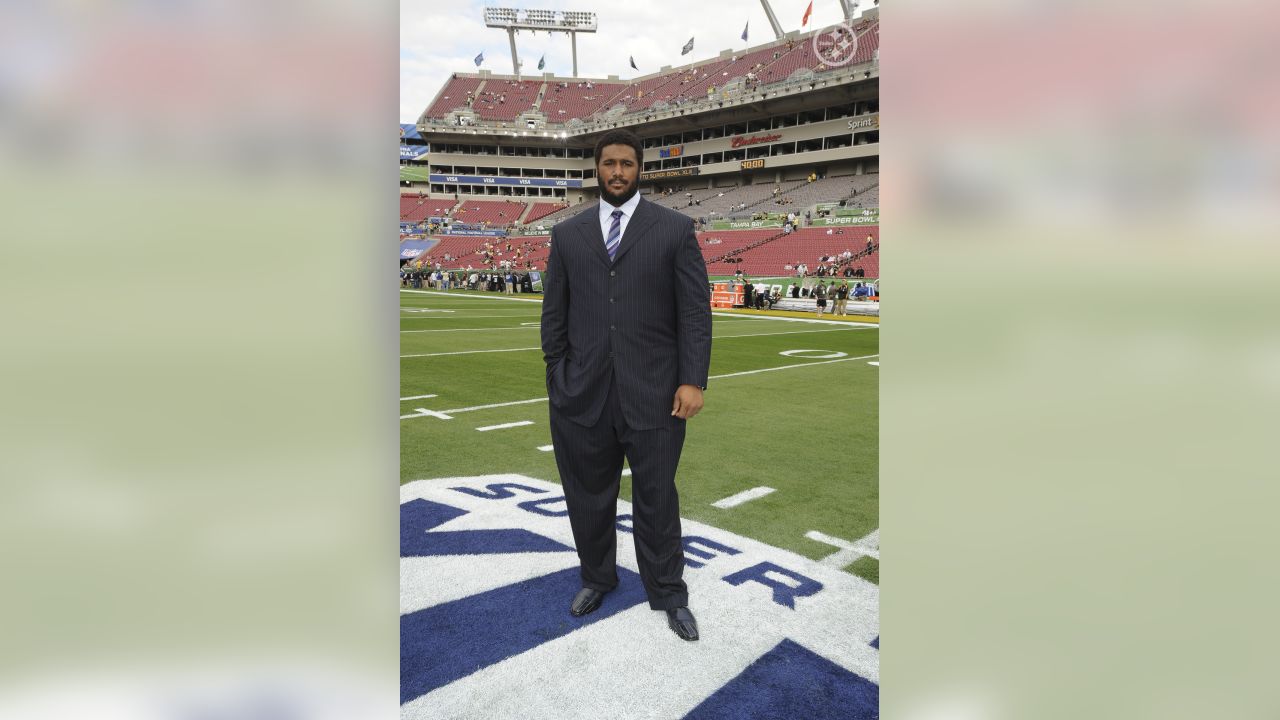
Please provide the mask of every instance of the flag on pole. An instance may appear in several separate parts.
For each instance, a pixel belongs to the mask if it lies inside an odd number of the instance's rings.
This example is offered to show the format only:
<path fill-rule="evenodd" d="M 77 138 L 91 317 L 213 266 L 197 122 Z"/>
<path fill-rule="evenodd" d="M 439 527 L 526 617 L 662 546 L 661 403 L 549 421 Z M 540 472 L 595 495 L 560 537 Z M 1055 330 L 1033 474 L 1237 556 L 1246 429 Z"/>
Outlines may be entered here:
<path fill-rule="evenodd" d="M 543 70 L 545 66 L 545 54 L 539 60 L 538 67 L 537 65 L 538 70 Z"/>
<path fill-rule="evenodd" d="M 744 29 L 741 38 L 744 42 L 748 40 L 748 36 L 749 20 Z"/>
<path fill-rule="evenodd" d="M 694 39 L 692 36 L 689 41 L 683 46 L 682 50 L 681 55 L 685 55 L 692 51 L 694 44 Z"/>
<path fill-rule="evenodd" d="M 477 55 L 474 60 L 475 65 L 478 67 L 481 65 L 484 59 L 483 51 Z"/>
<path fill-rule="evenodd" d="M 802 21 L 802 27 L 806 26 L 813 11 L 813 4 L 812 0 L 811 0 L 804 14 Z"/>
<path fill-rule="evenodd" d="M 638 71 L 638 68 L 635 63 L 634 58 L 633 56 L 630 56 L 630 65 L 633 69 L 637 69 Z"/>

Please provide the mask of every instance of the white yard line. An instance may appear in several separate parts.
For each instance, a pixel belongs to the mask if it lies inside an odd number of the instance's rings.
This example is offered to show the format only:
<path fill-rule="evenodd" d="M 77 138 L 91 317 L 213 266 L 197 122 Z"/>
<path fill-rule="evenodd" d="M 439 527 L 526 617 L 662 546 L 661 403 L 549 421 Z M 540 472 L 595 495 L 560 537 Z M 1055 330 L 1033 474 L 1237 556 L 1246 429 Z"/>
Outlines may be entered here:
<path fill-rule="evenodd" d="M 632 476 L 632 471 L 629 467 L 623 469 L 620 476 L 627 477 Z"/>
<path fill-rule="evenodd" d="M 879 361 L 878 361 L 871 361 L 866 364 L 870 365 L 879 367 L 880 363 Z"/>
<path fill-rule="evenodd" d="M 719 379 L 760 373 L 769 371 L 790 369 L 870 358 L 879 355 L 869 355 L 860 357 L 796 364 L 715 376 L 712 376 L 708 379 Z M 533 403 L 546 402 L 549 398 L 541 397 L 531 399 L 439 411 L 439 414 L 454 414 Z M 401 419 L 406 419 L 427 416 L 433 413 L 422 412 L 416 415 L 401 416 Z"/>
<path fill-rule="evenodd" d="M 771 320 L 775 321 L 846 325 L 850 324 L 878 328 L 879 323 L 865 323 L 817 319 L 755 316 L 727 313 L 713 312 L 712 316 L 740 319 Z M 542 303 L 542 298 L 517 298 L 508 296 L 474 295 L 466 295 L 437 291 L 429 291 L 405 289 L 399 289 L 403 293 L 408 293 L 458 298 L 494 300 L 505 301 Z"/>
<path fill-rule="evenodd" d="M 725 498 L 711 504 L 720 509 L 727 509 L 764 496 L 776 491 L 772 488 L 763 486 L 750 489 Z"/>
<path fill-rule="evenodd" d="M 534 424 L 533 421 L 527 420 L 522 421 L 475 428 L 477 431 L 484 432 L 494 430 L 525 426 Z"/>
<path fill-rule="evenodd" d="M 540 446 L 536 449 L 543 452 L 549 452 L 553 450 L 554 446 L 552 445 L 546 445 Z"/>
<path fill-rule="evenodd" d="M 449 352 L 420 354 L 400 355 L 400 359 L 411 358 L 430 357 L 473 354 L 540 350 L 542 347 L 528 347 L 526 348 L 500 349 L 486 350 L 459 351 Z"/>
<path fill-rule="evenodd" d="M 818 333 L 862 330 L 871 329 L 866 327 L 852 327 L 846 328 L 821 329 L 798 331 L 786 331 L 770 333 L 758 333 L 735 335 L 729 335 L 713 336 L 713 339 L 725 339 L 743 337 L 756 337 L 777 335 Z"/>
<path fill-rule="evenodd" d="M 429 394 L 423 395 L 404 397 L 400 397 L 400 401 L 414 400 L 419 399 L 425 399 L 437 397 L 437 394 Z"/>
<path fill-rule="evenodd" d="M 435 411 L 424 408 L 415 408 L 416 413 L 412 414 L 399 416 L 401 420 L 419 417 L 434 417 L 445 420 L 450 420 L 454 418 L 446 412 Z"/>
<path fill-rule="evenodd" d="M 708 379 L 721 379 L 740 376 L 751 375 L 767 372 L 826 364 L 852 361 L 853 360 L 862 360 L 874 357 L 878 357 L 878 354 L 864 356 L 814 362 L 780 366 L 755 370 L 738 372 L 715 376 L 712 376 Z"/>
<path fill-rule="evenodd" d="M 482 318 L 541 318 L 541 313 L 536 314 L 523 313 L 516 315 L 402 315 L 400 320 L 474 320 Z"/>
<path fill-rule="evenodd" d="M 864 556 L 871 557 L 879 561 L 879 529 L 854 542 L 833 537 L 817 531 L 806 532 L 805 537 L 840 549 L 818 561 L 823 565 L 836 568 L 842 568 Z"/>
<path fill-rule="evenodd" d="M 546 397 L 542 397 L 526 400 L 516 401 L 461 408 L 442 411 L 444 412 L 454 414 L 504 407 L 548 401 Z"/>
<path fill-rule="evenodd" d="M 438 329 L 410 330 L 400 330 L 401 333 L 427 333 L 448 332 L 498 330 L 537 330 L 541 328 L 534 326 L 523 326 L 521 327 L 505 327 L 483 328 Z"/>
<path fill-rule="evenodd" d="M 496 300 L 520 302 L 532 302 L 541 303 L 542 299 L 530 299 L 501 295 L 468 295 L 458 294 L 440 291 L 429 291 L 406 289 L 401 288 L 399 292 L 428 295 L 433 295 L 456 298 Z"/>
<path fill-rule="evenodd" d="M 788 331 L 769 333 L 756 333 L 750 334 L 713 336 L 713 339 L 728 339 L 746 337 L 756 337 L 795 334 L 806 334 L 828 332 L 860 330 L 865 328 L 853 327 L 855 328 L 842 328 L 822 330 Z M 533 350 L 540 350 L 540 346 L 524 348 L 485 350 L 461 351 L 421 354 L 401 355 L 400 358 L 411 358 L 482 353 L 507 352 Z M 436 331 L 400 331 L 403 332 L 442 332 L 446 330 L 438 330 Z M 491 328 L 496 329 L 535 329 L 533 328 Z"/>

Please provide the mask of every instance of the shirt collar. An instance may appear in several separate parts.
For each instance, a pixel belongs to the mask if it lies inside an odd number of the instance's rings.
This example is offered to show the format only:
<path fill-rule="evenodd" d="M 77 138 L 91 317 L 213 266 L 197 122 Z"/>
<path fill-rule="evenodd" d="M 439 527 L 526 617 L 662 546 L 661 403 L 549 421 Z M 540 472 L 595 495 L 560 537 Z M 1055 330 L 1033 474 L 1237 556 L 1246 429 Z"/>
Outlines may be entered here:
<path fill-rule="evenodd" d="M 641 199 L 641 195 L 638 191 L 633 197 L 617 208 L 602 199 L 600 200 L 599 216 L 602 221 L 606 219 L 611 220 L 611 215 L 614 209 L 619 209 L 623 211 L 625 217 L 628 219 L 632 217 Z"/>

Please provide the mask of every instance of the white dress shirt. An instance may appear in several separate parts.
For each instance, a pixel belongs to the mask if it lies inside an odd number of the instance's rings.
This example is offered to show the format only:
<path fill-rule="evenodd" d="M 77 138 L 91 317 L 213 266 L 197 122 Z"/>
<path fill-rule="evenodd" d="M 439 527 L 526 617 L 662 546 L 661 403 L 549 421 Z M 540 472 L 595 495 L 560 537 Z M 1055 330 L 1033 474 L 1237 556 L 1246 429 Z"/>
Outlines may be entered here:
<path fill-rule="evenodd" d="M 599 217 L 603 238 L 607 242 L 613 221 L 612 212 L 616 209 L 622 210 L 623 214 L 620 220 L 620 238 L 625 235 L 627 226 L 641 199 L 640 193 L 638 191 L 633 197 L 617 208 L 602 199 L 599 205 Z"/>

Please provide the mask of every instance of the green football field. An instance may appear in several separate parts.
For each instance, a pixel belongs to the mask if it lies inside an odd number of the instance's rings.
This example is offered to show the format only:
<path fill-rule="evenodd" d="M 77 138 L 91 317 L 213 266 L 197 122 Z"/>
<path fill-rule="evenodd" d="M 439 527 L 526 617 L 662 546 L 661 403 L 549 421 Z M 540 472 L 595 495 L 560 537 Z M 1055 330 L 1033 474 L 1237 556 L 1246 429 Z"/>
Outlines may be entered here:
<path fill-rule="evenodd" d="M 712 360 L 704 410 L 689 423 L 677 480 L 681 501 L 681 515 L 815 559 L 824 559 L 878 530 L 878 326 L 855 323 L 829 323 L 719 315 L 714 317 Z M 401 481 L 515 472 L 555 483 L 559 480 L 550 446 L 544 369 L 539 334 L 540 296 L 508 296 L 468 291 L 400 291 Z M 878 560 L 863 556 L 843 569 L 878 583 Z M 775 491 L 728 508 L 715 507 L 715 502 L 761 486 Z M 630 478 L 624 475 L 620 495 L 630 499 Z M 820 541 L 805 536 L 813 531 L 825 537 Z"/>
<path fill-rule="evenodd" d="M 403 181 L 407 180 L 412 181 L 427 182 L 429 179 L 429 167 L 424 165 L 418 166 L 400 165 L 400 180 Z"/>

